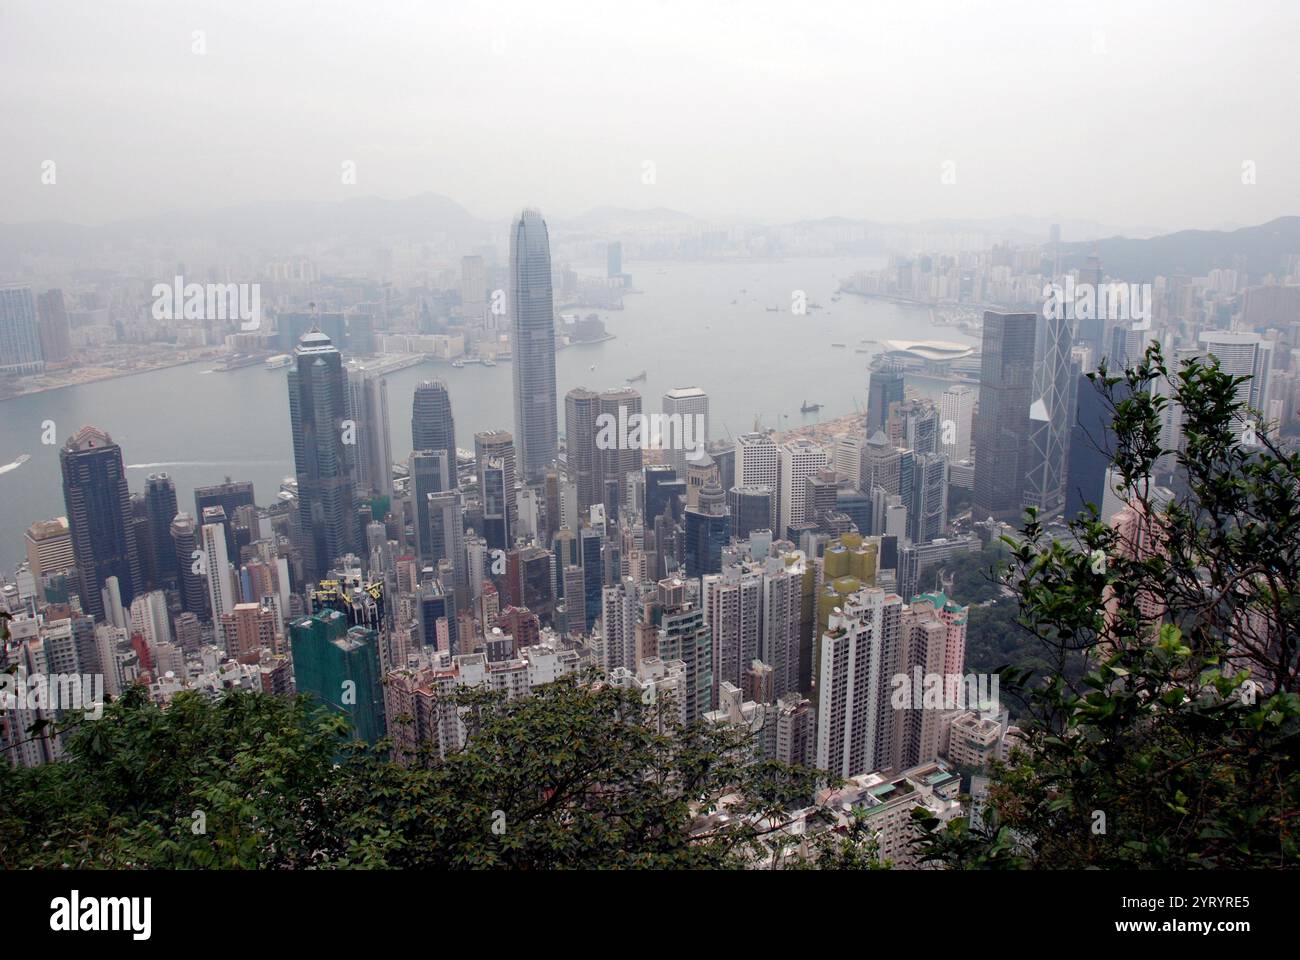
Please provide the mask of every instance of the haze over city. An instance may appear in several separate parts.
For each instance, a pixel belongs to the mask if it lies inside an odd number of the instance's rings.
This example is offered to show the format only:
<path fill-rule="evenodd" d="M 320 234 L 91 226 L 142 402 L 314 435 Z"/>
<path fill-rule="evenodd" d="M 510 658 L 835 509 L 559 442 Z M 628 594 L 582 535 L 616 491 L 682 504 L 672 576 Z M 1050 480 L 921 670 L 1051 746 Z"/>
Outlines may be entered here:
<path fill-rule="evenodd" d="M 1132 234 L 1259 223 L 1293 211 L 1300 196 L 1300 144 L 1288 122 L 1259 123 L 1294 111 L 1292 54 L 1300 39 L 1300 10 L 1288 2 L 1096 3 L 750 3 L 378 4 L 364 10 L 339 2 L 110 4 L 18 1 L 0 9 L 0 55 L 7 73 L 0 101 L 9 147 L 0 158 L 4 222 L 63 220 L 87 224 L 266 201 L 342 199 L 370 195 L 396 199 L 431 191 L 451 197 L 481 217 L 504 220 L 526 203 L 563 217 L 604 205 L 674 208 L 703 218 L 784 221 L 835 215 L 891 222 L 1021 216 L 1087 221 Z M 58 163 L 57 188 L 41 183 L 42 162 Z M 1244 161 L 1256 163 L 1257 181 L 1243 189 Z M 340 183 L 345 160 L 356 164 L 355 184 Z M 955 165 L 955 182 L 941 182 L 945 162 Z"/>

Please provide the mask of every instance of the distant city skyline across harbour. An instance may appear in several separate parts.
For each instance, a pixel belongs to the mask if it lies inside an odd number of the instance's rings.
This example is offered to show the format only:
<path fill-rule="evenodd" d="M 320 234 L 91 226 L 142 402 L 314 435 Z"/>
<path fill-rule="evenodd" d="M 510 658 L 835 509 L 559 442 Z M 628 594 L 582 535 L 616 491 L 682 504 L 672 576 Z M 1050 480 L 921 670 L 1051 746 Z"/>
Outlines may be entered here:
<path fill-rule="evenodd" d="M 840 281 L 856 271 L 883 263 L 873 258 L 830 258 L 775 261 L 713 261 L 626 263 L 641 295 L 627 297 L 622 311 L 599 311 L 614 338 L 597 344 L 576 346 L 557 352 L 557 386 L 560 397 L 575 385 L 604 390 L 646 371 L 646 380 L 635 383 L 647 410 L 658 410 L 665 390 L 700 385 L 710 396 L 710 437 L 722 439 L 752 430 L 756 416 L 764 428 L 784 429 L 832 419 L 866 408 L 868 365 L 880 346 L 873 342 L 870 354 L 835 348 L 831 344 L 915 338 L 979 342 L 953 327 L 932 326 L 927 308 L 847 296 L 831 303 Z M 31 460 L 0 477 L 0 560 L 9 568 L 24 557 L 23 533 L 32 522 L 64 514 L 57 451 L 70 434 L 88 423 L 102 428 L 122 447 L 132 492 L 142 491 L 149 472 L 168 472 L 176 483 L 180 509 L 193 508 L 193 488 L 230 478 L 254 481 L 257 503 L 270 504 L 293 466 L 285 372 L 257 365 L 211 374 L 212 362 L 205 361 L 15 398 L 0 403 L 0 462 L 8 463 L 27 453 Z M 417 384 L 434 376 L 447 382 L 459 433 L 514 428 L 510 361 L 491 367 L 428 362 L 389 374 L 389 409 L 394 458 L 401 461 L 410 450 L 410 406 Z M 796 289 L 819 307 L 799 316 L 788 309 Z M 918 391 L 937 397 L 944 387 L 938 380 L 916 378 Z M 42 445 L 42 423 L 55 423 L 57 443 Z M 824 405 L 815 415 L 799 412 L 804 401 Z"/>

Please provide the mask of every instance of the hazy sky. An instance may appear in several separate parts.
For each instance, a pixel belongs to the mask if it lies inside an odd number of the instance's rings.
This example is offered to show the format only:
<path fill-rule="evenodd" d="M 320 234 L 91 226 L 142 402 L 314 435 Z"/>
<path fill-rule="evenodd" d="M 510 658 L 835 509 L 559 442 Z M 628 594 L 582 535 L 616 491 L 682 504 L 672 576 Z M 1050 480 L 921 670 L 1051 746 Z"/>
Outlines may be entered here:
<path fill-rule="evenodd" d="M 745 216 L 772 221 L 831 214 L 893 221 L 1030 214 L 1173 229 L 1251 223 L 1300 212 L 1300 143 L 1297 109 L 1300 3 L 1284 0 L 1069 3 L 1026 0 L 891 3 L 735 0 L 484 3 L 394 2 L 4 0 L 0 7 L 0 222 L 58 219 L 86 223 L 277 198 L 331 199 L 370 194 L 396 198 L 427 191 L 446 194 L 482 217 L 504 217 L 527 203 L 562 216 L 604 204 L 672 207 L 707 217 Z M 42 163 L 55 160 L 55 185 L 41 184 Z M 342 184 L 343 162 L 355 162 L 356 185 Z M 1242 184 L 1244 161 L 1255 163 L 1257 183 Z M 194 53 L 195 30 L 203 30 L 206 53 Z"/>

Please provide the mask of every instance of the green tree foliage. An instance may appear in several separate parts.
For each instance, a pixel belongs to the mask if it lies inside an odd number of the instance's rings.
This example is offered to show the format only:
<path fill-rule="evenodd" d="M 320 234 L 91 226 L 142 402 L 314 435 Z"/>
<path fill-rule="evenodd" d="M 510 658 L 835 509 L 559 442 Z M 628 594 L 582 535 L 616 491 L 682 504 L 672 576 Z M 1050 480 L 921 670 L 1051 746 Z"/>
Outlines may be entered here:
<path fill-rule="evenodd" d="M 440 759 L 427 750 L 405 765 L 390 761 L 385 750 L 352 742 L 345 721 L 302 699 L 235 691 L 214 699 L 186 692 L 162 710 L 138 687 L 107 707 L 101 720 L 81 722 L 67 733 L 67 758 L 32 770 L 0 767 L 0 867 L 393 868 L 693 868 L 783 865 L 801 842 L 784 834 L 792 810 L 809 805 L 821 776 L 816 771 L 753 759 L 749 735 L 735 728 L 701 725 L 682 728 L 664 718 L 663 704 L 647 705 L 635 695 L 585 678 L 560 680 L 514 701 L 475 690 L 456 695 L 456 702 L 473 732 L 465 748 Z M 803 847 L 803 855 L 823 866 L 874 865 L 875 842 L 861 830 L 825 833 Z"/>
<path fill-rule="evenodd" d="M 1118 453 L 1115 460 L 1133 509 L 1123 524 L 1103 525 L 1094 509 L 1070 524 L 1079 549 L 1050 538 L 1031 511 L 1005 576 L 1018 586 L 1019 621 L 1038 637 L 1050 664 L 1078 654 L 1088 666 L 1078 681 L 1058 667 L 1038 682 L 1022 667 L 1002 671 L 1002 690 L 1018 690 L 1026 700 L 1023 749 L 996 770 L 984 822 L 978 830 L 962 819 L 944 828 L 925 821 L 925 857 L 953 867 L 1120 868 L 1290 867 L 1297 863 L 1296 820 L 1300 813 L 1300 701 L 1296 691 L 1300 556 L 1300 457 L 1280 450 L 1265 427 L 1255 429 L 1254 445 L 1239 444 L 1236 429 L 1258 416 L 1235 399 L 1241 382 L 1212 363 L 1189 361 L 1172 374 L 1154 344 L 1139 365 L 1113 377 L 1103 368 L 1091 378 L 1113 409 Z M 1163 507 L 1152 500 L 1149 479 L 1165 454 L 1175 455 L 1185 491 Z M 1161 419 L 1170 402 L 1181 405 L 1185 447 L 1175 452 L 1160 448 Z"/>

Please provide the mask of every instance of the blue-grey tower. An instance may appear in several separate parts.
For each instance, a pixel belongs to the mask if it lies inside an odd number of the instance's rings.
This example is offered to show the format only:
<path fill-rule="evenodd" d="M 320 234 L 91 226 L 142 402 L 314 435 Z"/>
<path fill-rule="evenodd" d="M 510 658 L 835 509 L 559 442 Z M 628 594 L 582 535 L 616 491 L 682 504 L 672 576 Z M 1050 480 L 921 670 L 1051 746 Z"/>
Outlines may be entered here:
<path fill-rule="evenodd" d="M 510 241 L 510 304 L 515 412 L 515 441 L 518 451 L 518 468 L 525 483 L 540 485 L 557 458 L 558 426 L 556 379 L 556 348 L 549 239 L 546 225 L 539 212 L 530 209 L 523 212 L 514 223 Z"/>

